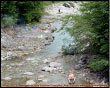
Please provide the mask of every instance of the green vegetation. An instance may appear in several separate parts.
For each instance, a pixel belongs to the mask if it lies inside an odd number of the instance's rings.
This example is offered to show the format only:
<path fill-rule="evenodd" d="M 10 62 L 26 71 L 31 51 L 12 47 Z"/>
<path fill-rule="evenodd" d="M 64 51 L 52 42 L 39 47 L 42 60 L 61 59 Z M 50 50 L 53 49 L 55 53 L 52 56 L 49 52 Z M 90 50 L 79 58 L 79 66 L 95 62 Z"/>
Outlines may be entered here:
<path fill-rule="evenodd" d="M 69 4 L 65 3 L 64 2 L 63 6 L 70 8 Z"/>
<path fill-rule="evenodd" d="M 74 4 L 71 2 L 69 2 L 69 5 L 74 8 Z"/>
<path fill-rule="evenodd" d="M 73 45 L 69 44 L 69 46 L 62 46 L 62 49 L 63 53 L 62 51 L 63 55 L 73 55 L 78 53 L 77 50 L 77 48 Z"/>
<path fill-rule="evenodd" d="M 93 1 L 89 2 L 83 2 L 81 3 L 81 7 L 80 12 L 81 10 L 81 15 L 70 15 L 66 16 L 63 18 L 64 20 L 65 21 L 63 26 L 61 27 L 63 28 L 69 22 L 73 23 L 73 26 L 70 28 L 65 29 L 70 33 L 71 36 L 73 36 L 76 43 L 75 43 L 79 54 L 80 53 L 88 53 L 88 55 L 91 51 L 94 55 L 95 54 L 98 56 L 95 59 L 95 61 L 91 61 L 89 64 L 90 70 L 96 72 L 108 72 L 109 63 L 108 65 L 109 57 L 109 6 L 108 1 Z M 104 58 L 101 58 L 102 57 Z"/>
<path fill-rule="evenodd" d="M 8 26 L 12 26 L 16 24 L 17 23 L 22 23 L 20 24 L 25 23 L 39 22 L 40 18 L 45 14 L 44 12 L 44 8 L 45 6 L 51 4 L 59 2 L 57 1 L 2 1 L 1 4 L 1 23 L 2 27 L 6 26 L 10 27 Z"/>
<path fill-rule="evenodd" d="M 64 2 L 63 5 L 64 6 L 69 8 L 72 7 L 74 8 L 74 3 L 76 2 L 71 1 L 73 2 Z"/>
<path fill-rule="evenodd" d="M 95 72 L 98 71 L 104 71 L 109 70 L 105 67 L 107 67 L 109 63 L 108 62 L 107 58 L 99 56 L 97 57 L 95 57 L 94 60 L 89 63 L 88 67 L 90 67 L 91 71 Z M 94 70 L 94 68 L 95 68 L 95 69 Z"/>

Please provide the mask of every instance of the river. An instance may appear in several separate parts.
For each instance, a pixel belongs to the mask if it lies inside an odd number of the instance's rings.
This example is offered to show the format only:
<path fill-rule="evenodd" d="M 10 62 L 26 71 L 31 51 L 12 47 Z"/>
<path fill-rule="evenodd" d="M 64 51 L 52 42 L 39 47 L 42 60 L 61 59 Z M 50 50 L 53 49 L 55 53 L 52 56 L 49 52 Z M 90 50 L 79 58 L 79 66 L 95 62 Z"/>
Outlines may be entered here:
<path fill-rule="evenodd" d="M 27 81 L 31 80 L 31 82 L 33 82 L 36 84 L 61 84 L 59 85 L 69 84 L 68 81 L 68 76 L 70 71 L 74 71 L 74 72 L 76 79 L 75 84 L 89 84 L 91 83 L 87 81 L 84 76 L 85 74 L 84 70 L 75 70 L 74 68 L 76 64 L 75 60 L 81 56 L 71 56 L 73 55 L 62 56 L 61 51 L 62 53 L 61 49 L 64 44 L 69 44 L 68 40 L 69 41 L 71 42 L 74 39 L 70 37 L 70 35 L 64 30 L 59 31 L 61 32 L 56 31 L 53 33 L 54 39 L 54 41 L 49 45 L 48 45 L 45 47 L 40 51 L 36 51 L 36 53 L 26 56 L 25 57 L 20 59 L 16 58 L 8 60 L 2 61 L 2 69 L 1 74 L 2 72 L 2 78 L 3 84 L 11 84 L 22 85 L 27 84 Z M 57 19 L 56 21 L 56 18 L 60 16 L 56 14 L 59 7 L 62 7 L 63 14 L 66 14 L 66 11 L 64 7 L 63 8 L 61 4 L 54 4 L 56 5 L 52 5 L 53 7 L 51 8 L 51 4 L 49 7 L 48 5 L 49 12 L 48 10 L 49 15 L 44 16 L 42 20 L 42 23 L 47 21 L 51 21 L 51 25 L 58 30 L 61 28 L 63 22 Z M 50 72 L 42 71 L 42 68 L 49 65 L 50 64 L 45 64 L 43 61 L 46 59 L 48 59 L 49 62 L 56 62 L 61 63 L 61 68 L 62 66 L 63 73 L 58 70 L 57 70 Z M 53 14 L 52 11 L 55 11 Z M 50 7 L 51 9 L 49 9 Z M 71 10 L 73 10 L 72 8 Z"/>

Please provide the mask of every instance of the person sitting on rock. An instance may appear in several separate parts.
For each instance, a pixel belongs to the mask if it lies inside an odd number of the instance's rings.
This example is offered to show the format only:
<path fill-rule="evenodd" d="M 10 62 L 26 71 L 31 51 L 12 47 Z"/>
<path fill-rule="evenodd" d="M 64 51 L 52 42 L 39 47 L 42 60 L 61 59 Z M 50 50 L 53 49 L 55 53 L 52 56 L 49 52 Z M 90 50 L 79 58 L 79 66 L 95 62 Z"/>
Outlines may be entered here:
<path fill-rule="evenodd" d="M 70 72 L 68 79 L 69 83 L 74 83 L 75 81 L 74 73 L 72 72 Z"/>

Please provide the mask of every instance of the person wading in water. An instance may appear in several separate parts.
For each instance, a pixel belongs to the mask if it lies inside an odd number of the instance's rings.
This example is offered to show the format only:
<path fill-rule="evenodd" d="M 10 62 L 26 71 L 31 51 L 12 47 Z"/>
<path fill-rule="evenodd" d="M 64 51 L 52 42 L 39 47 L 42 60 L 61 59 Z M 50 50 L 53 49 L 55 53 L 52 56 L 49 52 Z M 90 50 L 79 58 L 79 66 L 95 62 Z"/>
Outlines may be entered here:
<path fill-rule="evenodd" d="M 57 11 L 60 13 L 61 13 L 61 8 Z"/>

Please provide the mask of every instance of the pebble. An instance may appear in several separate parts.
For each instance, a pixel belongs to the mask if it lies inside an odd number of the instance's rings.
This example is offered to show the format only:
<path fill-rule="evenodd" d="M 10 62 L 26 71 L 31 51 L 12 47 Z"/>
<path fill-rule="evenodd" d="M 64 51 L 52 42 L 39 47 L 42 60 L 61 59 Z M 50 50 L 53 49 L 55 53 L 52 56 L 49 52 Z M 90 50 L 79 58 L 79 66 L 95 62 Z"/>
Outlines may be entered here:
<path fill-rule="evenodd" d="M 32 80 L 28 80 L 26 83 L 26 85 L 30 85 L 37 84 Z"/>

